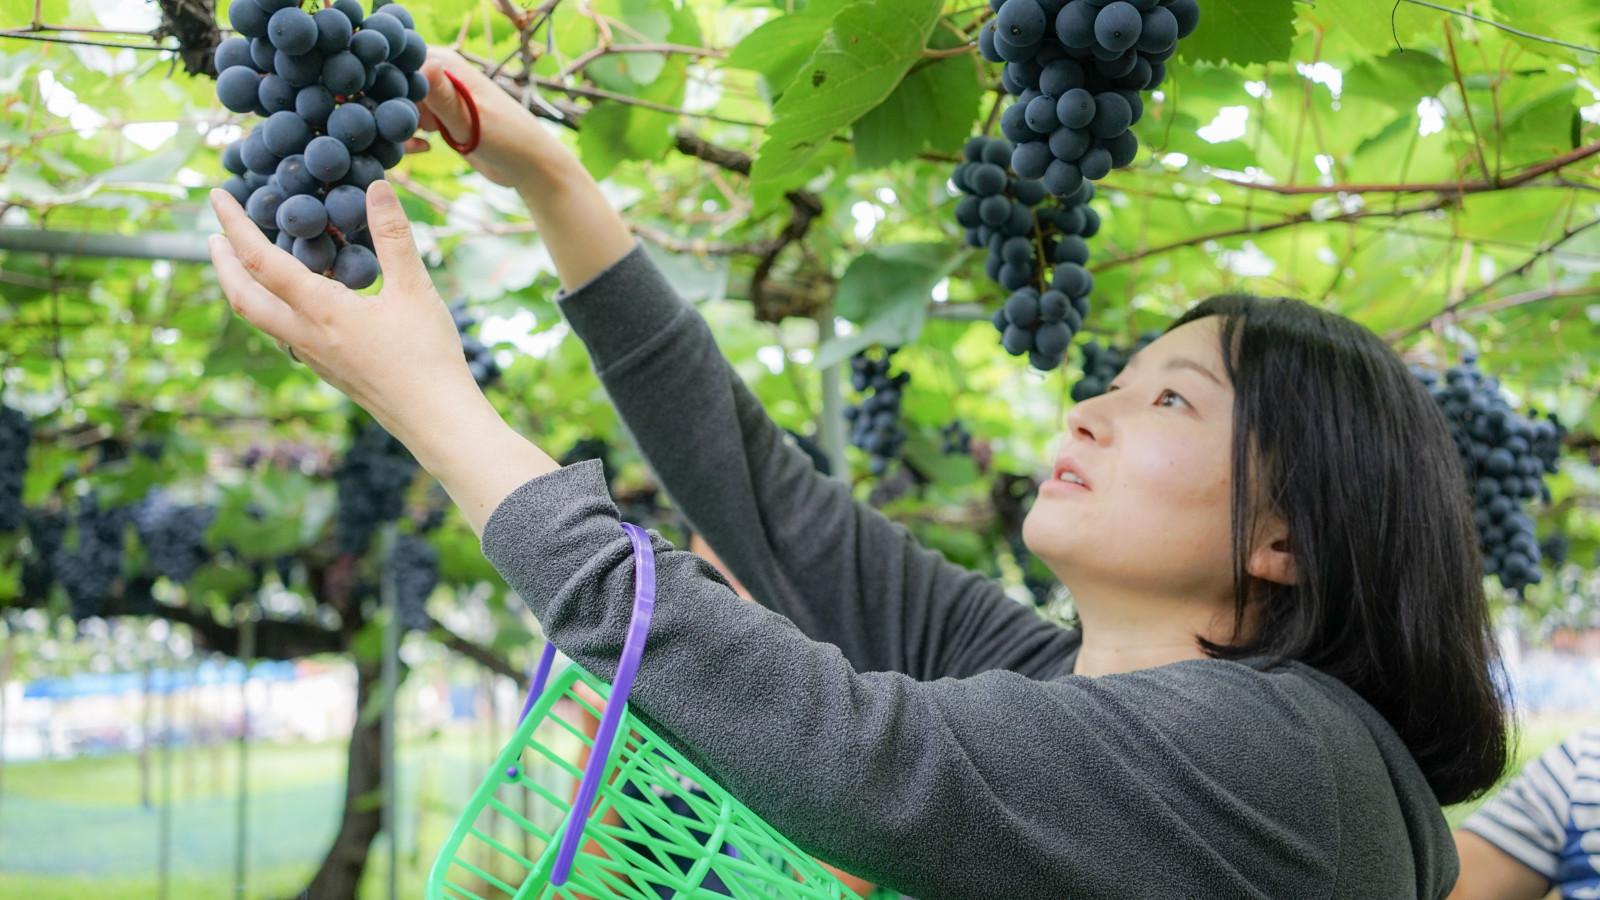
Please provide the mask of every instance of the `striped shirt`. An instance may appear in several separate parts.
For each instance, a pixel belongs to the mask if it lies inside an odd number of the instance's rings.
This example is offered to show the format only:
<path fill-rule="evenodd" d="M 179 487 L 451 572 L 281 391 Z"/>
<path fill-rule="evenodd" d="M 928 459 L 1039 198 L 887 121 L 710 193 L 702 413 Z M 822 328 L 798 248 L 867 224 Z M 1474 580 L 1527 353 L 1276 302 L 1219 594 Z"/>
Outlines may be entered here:
<path fill-rule="evenodd" d="M 1565 900 L 1600 900 L 1600 727 L 1581 730 L 1524 767 L 1519 774 L 1461 825 L 1546 878 Z"/>

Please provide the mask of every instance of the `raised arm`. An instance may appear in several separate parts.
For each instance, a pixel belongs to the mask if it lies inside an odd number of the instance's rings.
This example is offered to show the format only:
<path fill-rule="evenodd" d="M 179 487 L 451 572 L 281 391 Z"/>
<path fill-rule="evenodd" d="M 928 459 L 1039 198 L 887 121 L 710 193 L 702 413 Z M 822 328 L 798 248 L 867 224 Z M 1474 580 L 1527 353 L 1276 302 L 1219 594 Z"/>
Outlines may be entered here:
<path fill-rule="evenodd" d="M 758 601 L 792 619 L 808 637 L 836 644 L 859 669 L 897 671 L 926 679 L 1003 667 L 1035 674 L 1058 674 L 1077 638 L 1005 597 L 995 581 L 952 564 L 917 543 L 908 530 L 853 499 L 847 484 L 819 475 L 803 452 L 793 447 L 721 353 L 705 320 L 677 294 L 640 247 L 561 301 L 563 312 L 589 349 L 599 376 L 632 434 L 672 498 L 732 572 Z"/>
<path fill-rule="evenodd" d="M 560 306 L 588 350 L 612 400 L 669 495 L 758 601 L 794 620 L 808 636 L 838 645 L 852 664 L 864 670 L 893 670 L 928 679 L 1001 667 L 1038 675 L 1059 673 L 1078 639 L 1004 596 L 998 584 L 920 546 L 905 529 L 851 498 L 848 486 L 818 475 L 801 452 L 793 448 L 721 354 L 706 323 L 667 283 L 579 161 L 479 70 L 447 51 L 433 51 L 425 128 L 443 122 L 453 134 L 466 124 L 453 87 L 435 71 L 445 65 L 471 89 L 483 118 L 484 143 L 468 159 L 490 178 L 516 188 L 528 205 L 564 286 Z"/>

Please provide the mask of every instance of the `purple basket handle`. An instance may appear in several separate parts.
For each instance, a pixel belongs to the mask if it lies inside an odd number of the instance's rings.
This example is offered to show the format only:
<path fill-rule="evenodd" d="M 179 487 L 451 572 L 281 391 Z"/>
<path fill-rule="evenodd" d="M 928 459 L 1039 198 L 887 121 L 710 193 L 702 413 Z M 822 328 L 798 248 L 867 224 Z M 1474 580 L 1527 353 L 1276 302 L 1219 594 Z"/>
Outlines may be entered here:
<path fill-rule="evenodd" d="M 580 839 L 586 827 L 589 812 L 631 692 L 632 685 L 644 648 L 653 612 L 656 585 L 654 552 L 647 533 L 637 525 L 625 522 L 620 525 L 632 541 L 635 572 L 635 594 L 632 614 L 612 689 L 564 831 L 550 881 L 553 886 L 564 886 L 570 873 Z M 544 687 L 554 655 L 554 645 L 547 643 L 522 713 L 524 718 Z"/>

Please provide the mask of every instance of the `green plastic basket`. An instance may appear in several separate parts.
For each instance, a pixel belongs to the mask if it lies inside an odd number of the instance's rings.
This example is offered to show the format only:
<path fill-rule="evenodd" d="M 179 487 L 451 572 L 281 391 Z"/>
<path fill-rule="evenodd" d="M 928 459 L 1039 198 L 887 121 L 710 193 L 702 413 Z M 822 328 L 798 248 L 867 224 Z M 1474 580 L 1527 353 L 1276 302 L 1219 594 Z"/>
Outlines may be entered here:
<path fill-rule="evenodd" d="M 634 612 L 614 687 L 572 663 L 545 685 L 553 652 L 547 646 L 519 727 L 457 821 L 434 862 L 425 891 L 428 900 L 484 900 L 548 898 L 806 898 L 860 900 L 855 893 L 704 774 L 627 709 L 627 700 L 653 608 L 654 558 L 647 534 L 624 522 L 634 548 L 636 587 Z M 575 689 L 581 684 L 608 701 L 603 714 Z M 589 765 L 582 771 L 571 762 L 584 746 L 590 749 Z M 714 875 L 726 891 L 705 884 Z"/>

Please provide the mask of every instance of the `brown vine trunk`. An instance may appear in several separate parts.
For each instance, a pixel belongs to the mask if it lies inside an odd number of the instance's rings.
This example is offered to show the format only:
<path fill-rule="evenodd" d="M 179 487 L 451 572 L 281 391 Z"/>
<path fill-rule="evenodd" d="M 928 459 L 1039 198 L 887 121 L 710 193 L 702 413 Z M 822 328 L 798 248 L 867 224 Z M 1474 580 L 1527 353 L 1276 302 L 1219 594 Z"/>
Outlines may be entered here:
<path fill-rule="evenodd" d="M 355 900 L 372 842 L 381 830 L 381 805 L 379 801 L 382 779 L 381 719 L 374 717 L 365 722 L 362 715 L 371 697 L 381 689 L 379 662 L 356 659 L 357 678 L 356 713 L 349 744 L 345 801 L 339 829 L 320 867 L 300 896 L 326 900 Z"/>

